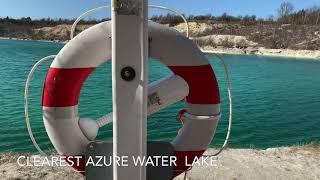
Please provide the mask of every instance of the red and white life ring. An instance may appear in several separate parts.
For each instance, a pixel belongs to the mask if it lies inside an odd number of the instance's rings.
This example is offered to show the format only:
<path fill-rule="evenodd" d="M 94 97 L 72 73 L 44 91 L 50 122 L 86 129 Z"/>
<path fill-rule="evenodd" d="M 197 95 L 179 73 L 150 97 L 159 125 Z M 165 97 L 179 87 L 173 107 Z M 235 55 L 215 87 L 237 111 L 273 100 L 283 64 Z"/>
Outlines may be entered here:
<path fill-rule="evenodd" d="M 177 160 L 177 166 L 174 170 L 174 177 L 188 169 L 185 165 L 185 157 L 191 160 L 195 157 L 200 157 L 207 148 L 213 138 L 220 115 L 220 101 L 218 85 L 214 72 L 206 57 L 193 42 L 175 30 L 160 24 L 149 22 L 149 30 L 150 48 L 149 55 L 154 58 L 159 59 L 161 63 L 167 66 L 174 74 L 166 79 L 156 82 L 149 88 L 149 95 L 156 94 L 159 101 L 164 103 L 152 103 L 148 109 L 149 113 L 156 112 L 169 102 L 168 97 L 171 103 L 186 98 L 186 119 L 182 128 L 172 142 Z M 60 155 L 83 155 L 87 144 L 93 139 L 83 132 L 79 125 L 78 102 L 79 96 L 83 83 L 94 69 L 107 60 L 111 58 L 111 22 L 104 22 L 90 28 L 81 33 L 64 46 L 52 63 L 47 75 L 43 91 L 43 117 L 46 130 L 51 141 Z M 84 172 L 83 165 L 77 169 Z"/>

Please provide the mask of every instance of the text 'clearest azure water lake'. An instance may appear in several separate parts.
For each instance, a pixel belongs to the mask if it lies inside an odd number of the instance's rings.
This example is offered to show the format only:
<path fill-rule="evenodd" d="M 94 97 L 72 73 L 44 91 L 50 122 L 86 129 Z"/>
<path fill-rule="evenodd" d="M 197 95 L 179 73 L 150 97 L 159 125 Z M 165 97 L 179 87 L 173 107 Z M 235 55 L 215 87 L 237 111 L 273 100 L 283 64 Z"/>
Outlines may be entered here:
<path fill-rule="evenodd" d="M 320 61 L 270 57 L 229 55 L 223 55 L 230 72 L 232 80 L 234 108 L 233 113 L 234 119 L 229 147 L 244 148 L 252 147 L 261 148 L 295 145 L 301 143 L 320 142 Z M 0 40 L 0 152 L 7 152 L 11 151 L 20 152 L 35 151 L 27 132 L 24 116 L 24 87 L 27 76 L 31 68 L 36 61 L 45 56 L 58 53 L 63 46 L 62 44 L 30 41 Z M 109 61 L 96 69 L 86 82 L 81 92 L 79 110 L 81 117 L 98 118 L 112 111 L 111 76 L 111 65 Z M 42 119 L 42 108 L 41 103 L 42 89 L 49 62 L 46 62 L 38 69 L 31 83 L 29 101 L 31 125 L 36 139 L 44 150 L 53 148 L 46 133 Z M 175 118 L 179 110 L 185 106 L 181 103 L 177 103 L 161 111 L 148 117 L 148 140 L 156 140 L 171 141 L 176 135 L 181 125 Z M 212 146 L 218 146 L 222 144 L 224 139 L 228 122 L 229 111 L 228 106 L 227 86 L 222 65 L 213 56 L 207 55 L 212 64 L 219 82 L 222 107 L 222 116 L 215 136 L 212 142 Z M 151 81 L 168 76 L 172 72 L 155 60 L 151 60 L 149 66 L 149 77 Z M 98 140 L 112 140 L 112 126 L 108 125 L 99 131 Z"/>

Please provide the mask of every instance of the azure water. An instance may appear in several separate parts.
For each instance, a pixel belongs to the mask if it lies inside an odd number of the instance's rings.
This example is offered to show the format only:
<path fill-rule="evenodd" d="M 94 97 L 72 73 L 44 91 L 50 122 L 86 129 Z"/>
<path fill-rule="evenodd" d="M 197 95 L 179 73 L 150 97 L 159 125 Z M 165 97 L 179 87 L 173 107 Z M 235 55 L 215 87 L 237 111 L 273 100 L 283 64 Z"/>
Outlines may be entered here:
<path fill-rule="evenodd" d="M 228 66 L 232 80 L 234 108 L 234 120 L 230 142 L 230 147 L 243 148 L 253 147 L 262 148 L 293 145 L 320 141 L 320 61 L 299 59 L 255 56 L 223 55 Z M 6 152 L 13 151 L 20 152 L 35 151 L 27 132 L 24 116 L 24 86 L 29 71 L 35 62 L 45 56 L 58 53 L 64 44 L 32 41 L 0 40 L 0 139 L 0 152 Z M 111 63 L 105 63 L 94 71 L 85 83 L 81 92 L 79 109 L 81 117 L 98 118 L 112 111 L 111 76 Z M 36 139 L 40 144 L 41 148 L 49 150 L 53 149 L 44 128 L 42 117 L 41 97 L 44 80 L 50 63 L 48 62 L 40 67 L 33 78 L 30 89 L 30 116 L 32 128 Z M 181 125 L 175 118 L 179 110 L 185 106 L 179 102 L 169 107 L 148 117 L 148 140 L 170 141 L 175 137 Z M 223 143 L 228 121 L 228 99 L 225 79 L 222 65 L 213 56 L 207 55 L 219 81 L 222 106 L 222 117 L 219 124 L 216 135 L 211 145 L 218 146 Z M 172 72 L 152 58 L 149 65 L 149 80 L 153 81 L 168 76 Z M 112 140 L 112 126 L 108 125 L 99 131 L 98 140 Z"/>

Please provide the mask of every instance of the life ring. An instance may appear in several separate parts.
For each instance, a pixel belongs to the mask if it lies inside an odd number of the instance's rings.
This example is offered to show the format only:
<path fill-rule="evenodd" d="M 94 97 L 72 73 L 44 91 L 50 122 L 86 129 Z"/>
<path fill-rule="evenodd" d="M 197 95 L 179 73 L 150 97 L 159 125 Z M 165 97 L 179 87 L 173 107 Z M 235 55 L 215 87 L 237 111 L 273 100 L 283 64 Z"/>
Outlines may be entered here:
<path fill-rule="evenodd" d="M 159 101 L 168 101 L 164 98 L 170 98 L 176 102 L 185 98 L 186 107 L 184 123 L 176 138 L 171 142 L 174 148 L 177 159 L 177 165 L 174 169 L 173 178 L 189 168 L 186 164 L 185 159 L 192 160 L 196 157 L 200 157 L 207 148 L 213 138 L 220 115 L 220 101 L 218 85 L 215 75 L 210 64 L 206 57 L 193 42 L 177 31 L 169 27 L 152 22 L 149 22 L 149 55 L 154 58 L 159 59 L 161 63 L 167 66 L 174 74 L 166 79 L 156 82 L 149 88 L 149 95 L 157 93 Z M 78 101 L 79 96 L 83 83 L 94 69 L 107 60 L 111 58 L 111 22 L 107 21 L 96 25 L 84 31 L 78 35 L 63 47 L 52 63 L 49 70 L 44 84 L 42 102 L 44 124 L 48 135 L 52 143 L 59 154 L 68 156 L 83 155 L 87 145 L 95 137 L 88 137 L 79 126 Z M 148 108 L 149 113 L 155 112 L 163 107 L 163 103 L 151 103 L 152 107 Z M 82 163 L 79 167 L 74 167 L 79 171 L 84 171 L 84 166 Z M 171 91 L 177 90 L 173 94 L 166 87 L 174 87 Z M 179 92 L 180 87 L 185 90 Z"/>

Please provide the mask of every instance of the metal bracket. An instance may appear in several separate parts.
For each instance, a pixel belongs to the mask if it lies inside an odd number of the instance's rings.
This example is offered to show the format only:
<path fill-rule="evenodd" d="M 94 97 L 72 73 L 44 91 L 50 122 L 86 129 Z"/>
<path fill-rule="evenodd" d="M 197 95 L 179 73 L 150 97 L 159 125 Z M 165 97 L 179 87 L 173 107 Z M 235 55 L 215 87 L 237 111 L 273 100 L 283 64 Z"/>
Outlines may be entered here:
<path fill-rule="evenodd" d="M 140 1 L 130 0 L 113 0 L 113 4 L 114 12 L 115 10 L 118 15 L 133 15 L 140 16 L 142 11 L 141 8 L 141 3 Z"/>

